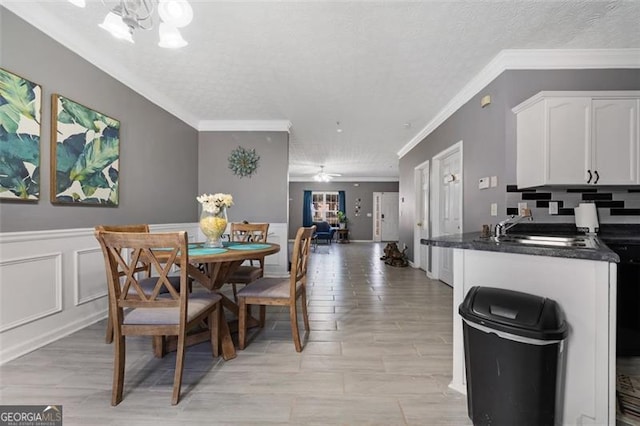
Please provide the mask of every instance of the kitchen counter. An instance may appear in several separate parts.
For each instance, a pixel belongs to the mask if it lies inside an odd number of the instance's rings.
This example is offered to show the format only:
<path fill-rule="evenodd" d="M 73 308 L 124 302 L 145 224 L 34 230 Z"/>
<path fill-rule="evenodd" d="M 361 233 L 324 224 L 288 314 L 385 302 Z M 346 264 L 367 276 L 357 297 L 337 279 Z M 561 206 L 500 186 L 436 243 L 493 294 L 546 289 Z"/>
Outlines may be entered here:
<path fill-rule="evenodd" d="M 615 425 L 616 305 L 616 280 L 618 257 L 605 243 L 633 239 L 640 234 L 626 232 L 586 237 L 574 228 L 557 233 L 555 227 L 519 228 L 507 233 L 513 239 L 513 235 L 546 235 L 566 238 L 567 246 L 536 245 L 530 240 L 523 242 L 507 242 L 481 237 L 479 232 L 420 240 L 422 244 L 434 246 L 434 251 L 452 247 L 453 265 L 453 355 L 451 388 L 462 393 L 466 393 L 463 328 L 458 309 L 471 287 L 479 286 L 508 289 L 550 298 L 558 303 L 569 326 L 569 333 L 564 343 L 566 358 L 563 373 L 563 391 L 560 424 L 603 425 Z M 584 246 L 576 247 L 568 243 L 578 236 L 586 238 Z"/>
<path fill-rule="evenodd" d="M 495 241 L 490 238 L 482 238 L 480 232 L 457 234 L 426 239 L 421 239 L 421 244 L 443 247 L 484 251 L 521 254 L 542 256 L 592 260 L 612 262 L 619 262 L 619 257 L 616 253 L 609 249 L 602 239 L 594 236 L 587 237 L 591 239 L 595 248 L 567 247 L 562 247 L 527 244 L 523 244 L 511 242 L 499 242 Z M 619 238 L 631 238 L 628 234 L 627 236 L 620 235 Z"/>

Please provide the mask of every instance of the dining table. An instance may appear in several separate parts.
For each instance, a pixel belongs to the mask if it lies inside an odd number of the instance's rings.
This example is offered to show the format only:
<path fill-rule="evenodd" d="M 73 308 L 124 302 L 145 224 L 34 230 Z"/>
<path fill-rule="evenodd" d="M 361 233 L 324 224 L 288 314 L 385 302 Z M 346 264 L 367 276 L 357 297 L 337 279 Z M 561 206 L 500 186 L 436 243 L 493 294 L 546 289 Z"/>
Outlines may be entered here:
<path fill-rule="evenodd" d="M 222 306 L 238 317 L 239 308 L 235 301 L 220 292 L 220 290 L 234 271 L 245 261 L 255 259 L 274 254 L 280 251 L 280 245 L 271 243 L 234 242 L 223 242 L 223 247 L 205 247 L 203 243 L 188 243 L 188 265 L 186 265 L 188 275 L 208 290 L 218 292 L 222 298 Z M 226 321 L 222 321 L 220 333 L 223 359 L 228 360 L 236 357 L 235 348 L 231 336 L 229 325 Z M 175 339 L 165 339 L 160 348 L 154 345 L 154 351 L 160 358 L 167 352 L 175 350 L 176 344 Z M 209 340 L 209 334 L 207 330 L 187 336 L 186 345 L 192 345 Z M 161 261 L 161 252 L 158 257 Z M 184 267 L 178 263 L 178 267 Z"/>

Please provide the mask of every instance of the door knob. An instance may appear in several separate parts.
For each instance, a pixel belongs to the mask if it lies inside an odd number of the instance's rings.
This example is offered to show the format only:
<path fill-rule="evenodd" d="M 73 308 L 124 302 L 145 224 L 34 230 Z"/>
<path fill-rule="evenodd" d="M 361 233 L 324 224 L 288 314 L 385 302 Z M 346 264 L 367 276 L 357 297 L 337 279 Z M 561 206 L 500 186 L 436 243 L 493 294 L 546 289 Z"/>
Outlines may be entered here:
<path fill-rule="evenodd" d="M 421 227 L 423 225 L 421 224 L 423 223 L 419 222 L 418 221 L 417 226 Z"/>

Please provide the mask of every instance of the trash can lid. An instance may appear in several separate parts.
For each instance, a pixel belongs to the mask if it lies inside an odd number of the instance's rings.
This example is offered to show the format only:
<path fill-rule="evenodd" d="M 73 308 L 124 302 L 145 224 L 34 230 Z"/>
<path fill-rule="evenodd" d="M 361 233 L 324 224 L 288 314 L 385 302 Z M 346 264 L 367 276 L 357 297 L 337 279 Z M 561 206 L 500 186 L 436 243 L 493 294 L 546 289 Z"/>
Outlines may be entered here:
<path fill-rule="evenodd" d="M 471 288 L 458 310 L 460 315 L 468 321 L 490 328 L 520 336 L 543 340 L 556 340 L 565 338 L 567 334 L 567 326 L 556 302 L 550 299 L 526 293 L 510 290 L 488 287 L 481 287 L 477 286 Z"/>

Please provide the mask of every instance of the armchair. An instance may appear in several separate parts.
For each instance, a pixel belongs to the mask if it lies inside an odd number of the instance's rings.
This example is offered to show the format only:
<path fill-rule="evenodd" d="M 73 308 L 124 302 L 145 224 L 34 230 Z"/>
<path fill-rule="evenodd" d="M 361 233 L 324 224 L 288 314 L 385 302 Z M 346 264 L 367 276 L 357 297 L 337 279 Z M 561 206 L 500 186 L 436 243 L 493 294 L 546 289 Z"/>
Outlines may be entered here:
<path fill-rule="evenodd" d="M 330 245 L 334 237 L 335 229 L 331 227 L 331 225 L 325 221 L 321 222 L 313 222 L 313 225 L 316 226 L 316 230 L 313 236 L 313 241 L 317 244 L 318 240 L 325 240 Z"/>

